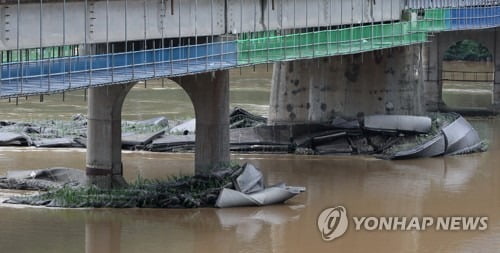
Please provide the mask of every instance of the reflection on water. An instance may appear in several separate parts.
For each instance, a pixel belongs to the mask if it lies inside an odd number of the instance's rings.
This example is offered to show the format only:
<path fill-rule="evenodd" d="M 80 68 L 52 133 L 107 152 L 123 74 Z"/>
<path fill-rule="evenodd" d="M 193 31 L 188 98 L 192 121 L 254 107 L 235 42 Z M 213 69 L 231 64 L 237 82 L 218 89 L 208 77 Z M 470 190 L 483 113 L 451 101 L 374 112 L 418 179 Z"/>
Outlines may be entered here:
<path fill-rule="evenodd" d="M 446 105 L 453 107 L 480 107 L 484 108 L 492 105 L 493 93 L 493 87 L 492 83 L 470 83 L 460 82 L 445 81 L 443 84 L 443 100 Z"/>
<path fill-rule="evenodd" d="M 455 107 L 480 107 L 484 108 L 492 105 L 493 93 L 493 81 L 486 82 L 476 81 L 479 80 L 486 80 L 491 77 L 492 74 L 484 74 L 486 73 L 494 73 L 494 65 L 491 61 L 483 62 L 457 61 L 444 61 L 443 66 L 444 74 L 443 78 L 449 78 L 455 80 L 459 79 L 472 80 L 470 81 L 443 81 L 443 100 L 448 106 Z M 445 71 L 456 71 L 455 75 Z M 462 74 L 463 71 L 472 73 Z M 474 75 L 473 73 L 477 72 L 480 74 Z"/>
<path fill-rule="evenodd" d="M 121 224 L 117 222 L 109 221 L 90 221 L 92 220 L 86 222 L 85 227 L 85 253 L 120 253 L 121 251 L 120 243 L 121 239 Z"/>
<path fill-rule="evenodd" d="M 380 252 L 497 252 L 500 247 L 500 174 L 498 167 L 500 160 L 500 119 L 470 119 L 482 138 L 490 139 L 490 150 L 485 153 L 461 156 L 398 161 L 378 160 L 372 157 L 350 156 L 234 155 L 233 159 L 238 163 L 251 162 L 261 168 L 268 184 L 283 182 L 307 187 L 307 191 L 283 205 L 263 207 L 220 209 L 178 209 L 162 210 L 140 209 L 55 210 L 26 208 L 0 208 L 0 252 L 39 252 L 44 253 L 63 252 L 67 253 L 138 252 Z M 391 232 L 371 231 L 355 231 L 352 223 L 345 235 L 330 242 L 323 242 L 316 225 L 316 218 L 322 210 L 335 205 L 345 205 L 349 216 L 489 216 L 489 229 L 483 232 L 447 232 L 430 230 L 422 232 L 403 231 Z M 172 175 L 193 174 L 193 154 L 170 154 L 126 151 L 123 156 L 126 179 L 133 180 L 139 176 L 147 178 L 164 178 Z M 65 166 L 83 169 L 85 157 L 84 150 L 13 148 L 0 148 L 0 175 L 13 168 L 24 168 L 29 169 L 56 166 Z M 252 73 L 244 73 L 239 88 L 243 95 L 257 78 Z M 158 103 L 150 112 L 159 112 L 171 105 Z M 255 83 L 257 92 L 268 92 L 262 87 Z M 135 106 L 143 110 L 149 103 Z M 246 104 L 252 102 L 249 94 Z"/>
<path fill-rule="evenodd" d="M 491 136 L 490 152 L 472 155 L 399 161 L 378 160 L 370 157 L 302 156 L 288 155 L 233 155 L 234 160 L 241 163 L 249 161 L 262 168 L 268 185 L 284 181 L 291 185 L 304 185 L 308 191 L 282 205 L 263 207 L 224 209 L 187 209 L 153 210 L 126 209 L 118 210 L 53 210 L 25 208 L 21 209 L 0 208 L 0 252 L 241 252 L 468 252 L 495 252 L 499 248 L 500 224 L 500 172 L 497 167 L 500 162 L 500 134 L 496 130 L 500 125 L 500 120 L 472 120 L 481 132 L 481 136 Z M 316 226 L 317 215 L 324 209 L 336 205 L 346 206 L 349 216 L 480 216 L 489 215 L 489 229 L 484 232 L 446 232 L 430 230 L 422 232 L 377 232 L 355 231 L 351 225 L 345 235 L 331 242 L 323 242 Z M 188 154 L 160 154 L 125 152 L 124 157 L 125 172 L 130 180 L 139 174 L 148 177 L 164 177 L 174 174 L 190 174 L 193 156 Z M 53 164 L 81 165 L 84 153 L 79 151 L 61 152 L 56 150 L 30 151 L 0 151 L 4 158 L 0 160 L 0 168 L 14 165 L 22 167 Z M 35 154 L 34 162 L 27 158 L 29 154 Z"/>

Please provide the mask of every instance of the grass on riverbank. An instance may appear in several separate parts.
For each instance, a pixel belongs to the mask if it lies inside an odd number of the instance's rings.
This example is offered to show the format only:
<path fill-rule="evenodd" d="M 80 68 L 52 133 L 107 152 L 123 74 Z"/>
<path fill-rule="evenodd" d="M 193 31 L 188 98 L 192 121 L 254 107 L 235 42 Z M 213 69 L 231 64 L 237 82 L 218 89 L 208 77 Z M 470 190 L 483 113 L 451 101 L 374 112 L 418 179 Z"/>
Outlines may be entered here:
<path fill-rule="evenodd" d="M 233 167 L 209 176 L 188 176 L 172 177 L 166 180 L 146 179 L 138 178 L 134 183 L 130 184 L 126 187 L 117 189 L 101 189 L 94 187 L 65 187 L 48 191 L 35 196 L 11 198 L 7 203 L 35 205 L 53 207 L 78 208 L 90 207 L 95 208 L 100 208 L 104 207 L 111 208 L 180 208 L 213 207 L 221 189 L 225 187 L 231 187 L 233 174 L 239 168 Z"/>

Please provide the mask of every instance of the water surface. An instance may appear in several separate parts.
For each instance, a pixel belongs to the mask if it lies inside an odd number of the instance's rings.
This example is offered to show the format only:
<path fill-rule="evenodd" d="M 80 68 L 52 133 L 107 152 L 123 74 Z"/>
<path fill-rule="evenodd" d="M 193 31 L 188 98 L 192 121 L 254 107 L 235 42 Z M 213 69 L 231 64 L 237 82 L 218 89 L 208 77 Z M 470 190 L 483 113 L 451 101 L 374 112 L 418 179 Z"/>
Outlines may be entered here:
<path fill-rule="evenodd" d="M 490 139 L 490 150 L 485 153 L 461 156 L 398 161 L 387 161 L 359 156 L 242 155 L 233 155 L 233 160 L 240 163 L 251 162 L 263 170 L 268 185 L 284 181 L 291 185 L 307 186 L 307 191 L 283 205 L 250 208 L 157 210 L 141 209 L 54 210 L 29 208 L 0 208 L 0 252 L 85 252 L 89 253 L 118 252 L 307 252 L 497 252 L 500 247 L 500 135 L 500 119 L 470 119 L 483 138 Z M 323 242 L 316 225 L 317 216 L 324 208 L 345 205 L 349 216 L 489 216 L 489 229 L 483 232 L 407 231 L 379 232 L 355 231 L 352 225 L 343 236 L 331 242 Z M 154 89 L 137 87 L 128 98 L 124 115 L 130 120 L 165 114 L 172 118 L 192 117 L 192 108 L 182 91 L 174 87 L 162 88 L 158 82 Z M 11 168 L 24 168 L 28 169 L 63 166 L 83 169 L 85 158 L 84 149 L 68 149 L 0 148 L 0 174 Z M 131 181 L 140 176 L 150 178 L 164 178 L 171 175 L 193 174 L 193 155 L 138 152 L 124 152 L 125 177 Z M 270 75 L 264 68 L 255 72 L 233 73 L 235 86 L 231 96 L 233 105 L 241 104 L 255 112 L 265 114 L 268 101 Z M 84 102 L 59 103 L 53 95 L 42 107 L 32 98 L 32 106 L 1 105 L 0 110 L 13 118 L 21 115 L 25 118 L 66 117 L 78 111 L 83 112 Z M 461 99 L 468 100 L 465 92 Z"/>

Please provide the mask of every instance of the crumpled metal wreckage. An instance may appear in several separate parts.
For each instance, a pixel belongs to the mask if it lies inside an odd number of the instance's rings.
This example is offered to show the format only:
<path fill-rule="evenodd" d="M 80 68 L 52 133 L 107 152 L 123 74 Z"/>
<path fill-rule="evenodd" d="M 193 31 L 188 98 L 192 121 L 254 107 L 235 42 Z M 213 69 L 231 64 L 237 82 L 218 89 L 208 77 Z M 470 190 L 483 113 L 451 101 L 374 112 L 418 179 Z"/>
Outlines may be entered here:
<path fill-rule="evenodd" d="M 224 188 L 220 193 L 216 202 L 215 206 L 221 208 L 248 206 L 261 206 L 282 203 L 291 198 L 306 190 L 305 187 L 288 186 L 283 183 L 266 187 L 264 181 L 262 172 L 250 164 L 246 164 L 243 168 L 243 171 L 233 182 L 235 189 Z"/>

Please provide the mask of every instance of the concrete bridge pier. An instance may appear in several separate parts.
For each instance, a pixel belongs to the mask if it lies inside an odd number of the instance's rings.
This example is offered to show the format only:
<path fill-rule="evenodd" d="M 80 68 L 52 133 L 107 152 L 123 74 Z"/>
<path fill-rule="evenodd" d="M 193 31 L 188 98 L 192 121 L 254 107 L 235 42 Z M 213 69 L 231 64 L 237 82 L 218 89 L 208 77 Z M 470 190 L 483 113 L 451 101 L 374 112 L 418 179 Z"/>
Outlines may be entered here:
<path fill-rule="evenodd" d="M 494 77 L 493 96 L 493 109 L 498 113 L 500 113 L 500 28 L 495 28 L 494 39 L 494 50 L 493 54 L 495 69 Z"/>
<path fill-rule="evenodd" d="M 284 124 L 326 122 L 337 116 L 355 117 L 361 114 L 422 114 L 425 110 L 423 103 L 424 90 L 423 88 L 422 45 L 413 45 L 361 54 L 314 59 L 310 59 L 276 63 L 274 67 L 273 80 L 270 103 L 269 124 Z"/>
<path fill-rule="evenodd" d="M 194 106 L 196 121 L 195 167 L 195 174 L 203 174 L 216 167 L 228 164 L 230 160 L 229 139 L 229 70 L 219 71 L 179 77 L 171 79 L 179 84 L 188 94 Z"/>
<path fill-rule="evenodd" d="M 124 186 L 126 183 L 123 177 L 123 172 L 121 156 L 122 149 L 121 136 L 121 120 L 122 106 L 126 96 L 135 83 L 132 83 L 102 87 L 90 88 L 88 94 L 88 115 L 87 138 L 86 172 L 88 183 L 103 188 L 110 188 Z"/>

